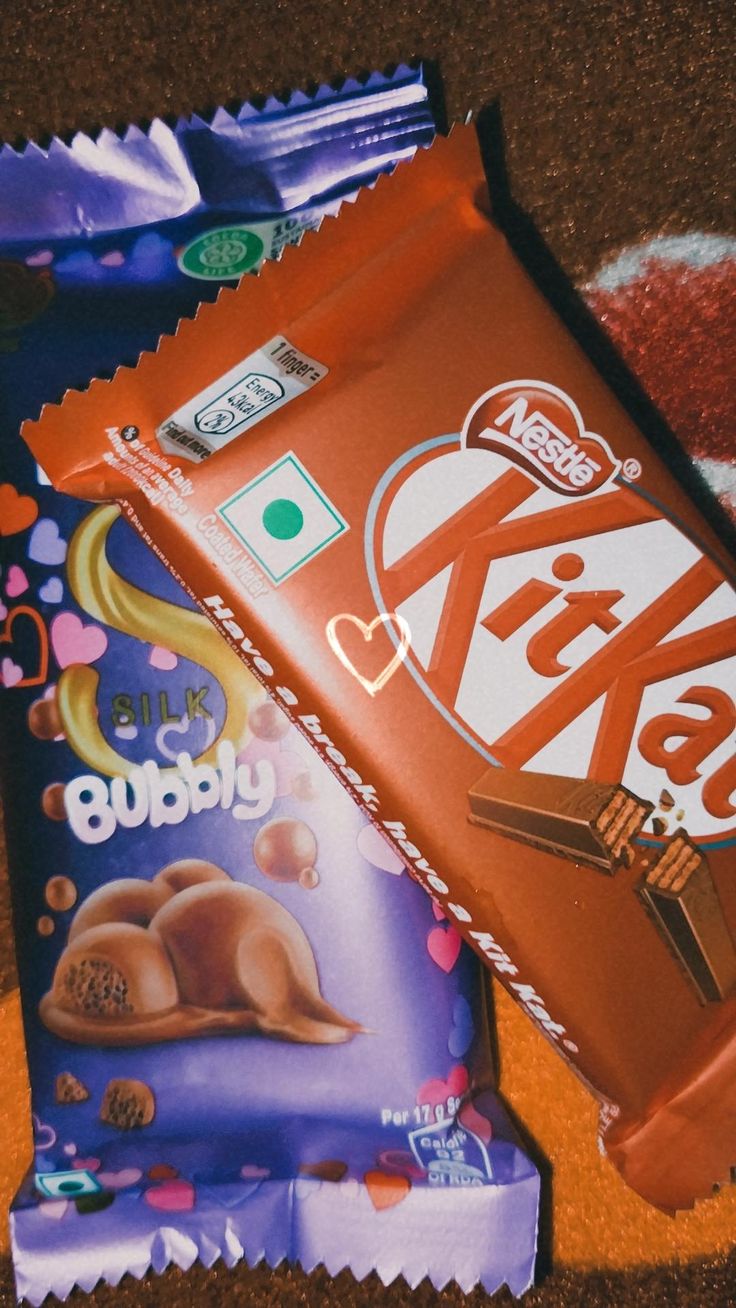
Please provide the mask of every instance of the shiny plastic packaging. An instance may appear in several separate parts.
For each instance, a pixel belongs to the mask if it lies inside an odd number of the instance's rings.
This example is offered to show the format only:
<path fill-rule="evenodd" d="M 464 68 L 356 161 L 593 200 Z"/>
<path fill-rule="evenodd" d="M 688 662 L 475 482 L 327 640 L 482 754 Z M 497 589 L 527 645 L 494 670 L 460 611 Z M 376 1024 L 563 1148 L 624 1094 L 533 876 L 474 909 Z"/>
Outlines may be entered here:
<path fill-rule="evenodd" d="M 128 521 L 148 540 L 332 769 L 455 925 L 602 1101 L 602 1138 L 609 1155 L 640 1194 L 666 1210 L 690 1206 L 729 1179 L 736 1154 L 735 603 L 733 564 L 723 545 L 565 331 L 493 225 L 473 131 L 458 127 L 327 224 L 301 251 L 181 329 L 138 365 L 49 410 L 26 433 L 34 452 L 60 488 L 119 502 Z M 271 412 L 248 407 L 250 373 L 265 356 L 277 375 L 296 369 L 304 384 Z M 205 458 L 187 442 L 204 429 L 214 448 Z M 180 438 L 176 460 L 163 455 L 163 437 Z"/>
<path fill-rule="evenodd" d="M 229 280 L 254 269 L 378 173 L 431 140 L 432 123 L 420 74 L 403 71 L 254 110 L 114 137 L 0 157 L 0 314 L 2 602 L 0 637 L 3 788 L 36 1144 L 35 1164 L 14 1204 L 11 1224 L 18 1293 L 30 1301 L 177 1264 L 293 1259 L 382 1277 L 525 1289 L 533 1273 L 539 1181 L 493 1091 L 485 995 L 476 961 L 446 917 L 413 883 L 405 867 L 241 661 L 112 507 L 81 503 L 52 489 L 17 435 L 21 421 L 74 386 L 132 359 Z M 278 398 L 263 368 L 253 367 L 242 403 L 266 407 Z M 305 380 L 287 367 L 288 386 Z"/>

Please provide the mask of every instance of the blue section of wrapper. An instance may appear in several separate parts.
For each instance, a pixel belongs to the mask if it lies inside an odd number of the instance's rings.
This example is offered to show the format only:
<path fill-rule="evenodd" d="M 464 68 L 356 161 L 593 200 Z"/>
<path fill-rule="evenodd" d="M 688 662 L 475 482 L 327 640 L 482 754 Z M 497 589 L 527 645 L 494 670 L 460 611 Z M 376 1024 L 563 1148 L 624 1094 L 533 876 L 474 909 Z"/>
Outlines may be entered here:
<path fill-rule="evenodd" d="M 149 129 L 0 154 L 0 507 L 2 534 L 0 658 L 4 798 L 37 1153 L 10 1217 L 18 1292 L 30 1301 L 176 1263 L 297 1259 L 305 1266 L 395 1276 L 524 1291 L 533 1274 L 539 1181 L 494 1093 L 484 992 L 476 961 L 298 733 L 271 711 L 243 669 L 225 672 L 226 646 L 177 646 L 178 618 L 197 623 L 190 599 L 114 513 L 104 534 L 105 587 L 79 544 L 101 511 L 59 495 L 46 484 L 17 435 L 21 422 L 64 392 L 135 358 L 224 284 L 200 256 L 223 229 L 235 265 L 244 228 L 256 233 L 268 258 L 397 161 L 430 142 L 433 128 L 421 74 L 402 67 L 394 74 L 240 111 Z M 149 895 L 159 872 L 180 861 L 213 866 L 244 923 L 233 964 L 218 933 L 200 931 L 210 890 L 177 889 L 168 902 L 187 914 L 183 948 L 197 954 L 186 996 L 181 960 L 176 965 L 177 1011 L 254 1013 L 251 1026 L 229 1034 L 186 1031 L 163 1042 L 143 1024 L 128 1042 L 101 1044 L 91 1033 L 100 1008 L 140 1017 L 134 973 L 95 980 L 93 951 L 69 973 L 75 916 L 102 887 L 129 877 Z M 247 971 L 265 948 L 278 981 L 265 998 L 241 985 L 241 945 Z M 142 1118 L 112 1125 L 105 1104 L 111 1082 L 123 1082 Z M 55 715 L 61 692 L 80 672 L 94 681 L 90 701 L 72 697 L 62 731 Z M 238 972 L 224 1000 L 202 993 L 219 967 Z M 126 585 L 136 585 L 155 622 L 142 637 Z M 159 917 L 133 916 L 134 929 L 173 948 Z M 70 1003 L 81 1005 L 82 1026 L 59 1029 L 52 1014 Z M 287 836 L 286 855 L 260 835 L 270 823 Z M 104 767 L 92 739 L 113 751 L 118 765 Z M 276 923 L 264 946 L 263 911 Z M 118 953 L 118 971 L 134 964 Z"/>

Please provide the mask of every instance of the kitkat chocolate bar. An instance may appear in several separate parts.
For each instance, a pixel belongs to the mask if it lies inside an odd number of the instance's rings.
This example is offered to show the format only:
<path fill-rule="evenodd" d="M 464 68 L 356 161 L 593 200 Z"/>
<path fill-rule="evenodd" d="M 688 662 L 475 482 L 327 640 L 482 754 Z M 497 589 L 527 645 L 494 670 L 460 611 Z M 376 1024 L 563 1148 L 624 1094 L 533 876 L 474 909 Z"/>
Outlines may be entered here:
<path fill-rule="evenodd" d="M 458 928 L 600 1098 L 605 1147 L 630 1184 L 656 1205 L 675 1210 L 709 1194 L 736 1162 L 736 889 L 734 884 L 736 605 L 727 553 L 548 307 L 491 222 L 474 132 L 458 128 L 309 239 L 309 258 L 294 255 L 201 313 L 136 367 L 46 410 L 25 436 L 58 489 L 90 498 L 115 500 L 371 817 Z"/>

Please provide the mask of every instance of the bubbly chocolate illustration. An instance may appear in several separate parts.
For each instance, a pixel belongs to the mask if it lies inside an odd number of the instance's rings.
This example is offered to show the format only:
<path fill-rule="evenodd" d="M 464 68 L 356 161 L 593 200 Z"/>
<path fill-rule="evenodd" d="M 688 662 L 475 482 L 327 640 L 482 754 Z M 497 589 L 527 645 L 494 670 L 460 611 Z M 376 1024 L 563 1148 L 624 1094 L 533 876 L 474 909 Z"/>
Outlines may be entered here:
<path fill-rule="evenodd" d="M 322 998 L 315 959 L 307 936 L 290 912 L 264 892 L 237 882 L 216 865 L 193 859 L 180 861 L 163 868 L 150 883 L 125 877 L 97 889 L 81 904 L 72 922 L 67 945 L 58 963 L 51 989 L 40 1002 L 40 1017 L 53 1033 L 75 1043 L 126 1046 L 205 1035 L 252 1032 L 297 1042 L 327 1044 L 343 1042 L 365 1028 L 340 1013 Z"/>
<path fill-rule="evenodd" d="M 27 713 L 27 724 L 30 731 L 35 737 L 41 740 L 52 740 L 63 733 L 63 723 L 58 708 L 55 691 L 52 695 L 36 699 L 30 706 Z"/>
<path fill-rule="evenodd" d="M 271 879 L 282 882 L 298 881 L 304 888 L 312 888 L 320 881 L 314 865 L 317 857 L 317 842 L 309 826 L 299 819 L 287 818 L 276 818 L 264 824 L 256 835 L 253 848 L 254 859 L 260 871 Z"/>
<path fill-rule="evenodd" d="M 107 883 L 91 894 L 79 907 L 71 923 L 68 937 L 69 945 L 88 930 L 110 924 L 128 924 L 146 928 L 158 910 L 167 900 L 173 892 L 167 885 L 154 881 L 149 883 L 135 878 L 122 878 Z"/>
<path fill-rule="evenodd" d="M 65 787 L 62 782 L 48 784 L 44 789 L 41 798 L 41 807 L 45 816 L 54 821 L 66 821 L 66 810 L 64 796 Z"/>
<path fill-rule="evenodd" d="M 44 891 L 44 895 L 47 905 L 54 911 L 62 912 L 67 911 L 73 907 L 77 900 L 78 894 L 76 886 L 70 878 L 62 875 L 55 875 L 48 880 Z"/>

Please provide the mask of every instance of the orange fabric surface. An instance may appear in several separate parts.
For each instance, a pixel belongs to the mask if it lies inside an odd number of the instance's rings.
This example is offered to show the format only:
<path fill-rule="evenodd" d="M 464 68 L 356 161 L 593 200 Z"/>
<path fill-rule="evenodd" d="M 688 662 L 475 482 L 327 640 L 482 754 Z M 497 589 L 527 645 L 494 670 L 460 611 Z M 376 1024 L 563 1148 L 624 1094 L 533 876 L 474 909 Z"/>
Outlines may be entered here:
<path fill-rule="evenodd" d="M 501 1083 L 504 1097 L 552 1164 L 553 1254 L 556 1262 L 583 1268 L 626 1267 L 641 1264 L 691 1259 L 701 1254 L 724 1252 L 732 1247 L 736 1233 L 736 1186 L 673 1218 L 649 1206 L 624 1184 L 612 1164 L 599 1153 L 596 1142 L 597 1104 L 504 991 L 495 986 L 496 1015 L 501 1056 Z"/>
<path fill-rule="evenodd" d="M 19 992 L 15 990 L 0 998 L 0 1049 L 2 1053 L 3 1075 L 0 1079 L 0 1254 L 8 1251 L 7 1211 L 14 1193 L 32 1157 L 31 1138 L 30 1101 L 22 1026 Z"/>

